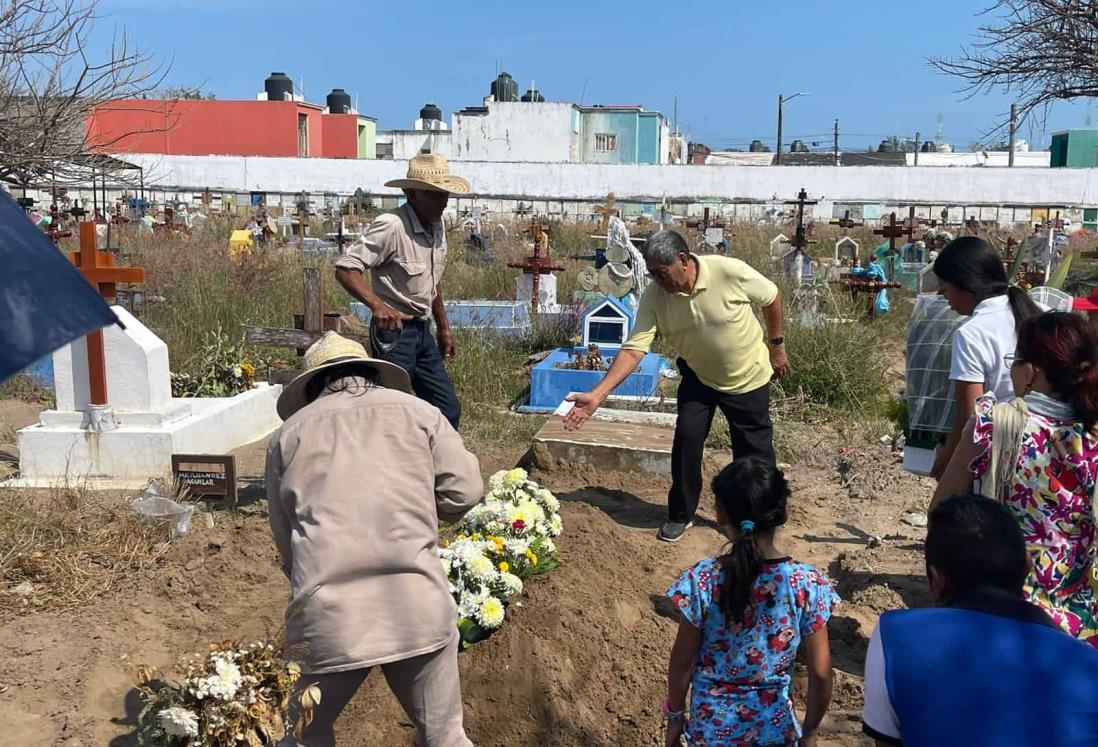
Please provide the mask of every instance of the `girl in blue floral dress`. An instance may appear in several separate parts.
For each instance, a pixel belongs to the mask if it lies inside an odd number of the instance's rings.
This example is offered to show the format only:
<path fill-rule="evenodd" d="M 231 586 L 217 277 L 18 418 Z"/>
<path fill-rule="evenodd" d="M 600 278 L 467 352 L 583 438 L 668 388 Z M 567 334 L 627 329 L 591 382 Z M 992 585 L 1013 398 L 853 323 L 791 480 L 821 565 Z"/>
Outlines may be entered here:
<path fill-rule="evenodd" d="M 734 544 L 726 555 L 702 560 L 682 573 L 666 593 L 683 615 L 669 661 L 668 696 L 662 707 L 668 722 L 666 747 L 676 746 L 684 733 L 691 747 L 719 747 L 767 745 L 815 747 L 815 734 L 830 702 L 833 676 L 826 624 L 839 600 L 824 573 L 780 554 L 774 546 L 774 530 L 785 523 L 789 488 L 783 474 L 767 460 L 753 456 L 733 461 L 713 480 L 717 518 Z M 808 670 L 806 713 L 803 728 L 797 721 L 790 690 L 796 653 L 802 641 L 806 647 Z M 688 688 L 692 693 L 688 712 L 685 706 Z"/>

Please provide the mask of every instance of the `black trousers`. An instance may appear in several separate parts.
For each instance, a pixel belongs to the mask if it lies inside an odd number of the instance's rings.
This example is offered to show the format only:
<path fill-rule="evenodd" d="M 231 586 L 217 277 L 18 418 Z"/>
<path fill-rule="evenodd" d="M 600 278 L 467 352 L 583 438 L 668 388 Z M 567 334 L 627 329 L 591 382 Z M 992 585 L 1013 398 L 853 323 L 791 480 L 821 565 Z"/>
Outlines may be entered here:
<path fill-rule="evenodd" d="M 672 451 L 672 485 L 668 495 L 668 516 L 670 521 L 686 523 L 694 519 L 702 489 L 702 460 L 705 441 L 709 434 L 716 409 L 720 409 L 728 422 L 734 459 L 756 454 L 775 462 L 772 425 L 769 412 L 769 384 L 743 394 L 728 394 L 713 389 L 702 383 L 681 357 L 677 362 L 682 377 L 677 396 L 678 413 Z"/>
<path fill-rule="evenodd" d="M 373 349 L 374 356 L 404 368 L 409 375 L 414 392 L 420 398 L 437 407 L 456 430 L 459 426 L 461 407 L 435 339 L 431 334 L 429 320 L 410 320 L 405 322 L 400 332 L 384 330 L 372 324 L 371 331 L 372 337 L 381 344 L 377 348 L 392 346 L 388 349 Z"/>

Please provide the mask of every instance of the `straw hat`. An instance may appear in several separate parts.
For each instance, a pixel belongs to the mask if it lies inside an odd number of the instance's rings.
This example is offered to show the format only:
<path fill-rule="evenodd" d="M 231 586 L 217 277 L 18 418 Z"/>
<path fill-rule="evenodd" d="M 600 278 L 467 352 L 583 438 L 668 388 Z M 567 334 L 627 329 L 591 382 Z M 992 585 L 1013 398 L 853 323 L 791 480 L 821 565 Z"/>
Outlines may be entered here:
<path fill-rule="evenodd" d="M 470 193 L 470 183 L 465 179 L 451 174 L 447 159 L 439 154 L 420 154 L 410 158 L 406 178 L 393 180 L 385 183 L 386 187 L 417 189 L 461 194 Z"/>
<path fill-rule="evenodd" d="M 306 350 L 305 359 L 306 370 L 285 386 L 277 402 L 277 412 L 284 421 L 311 402 L 306 394 L 309 383 L 319 374 L 329 369 L 349 363 L 354 363 L 376 372 L 381 386 L 408 393 L 412 392 L 409 376 L 402 367 L 368 356 L 363 345 L 330 331 Z"/>

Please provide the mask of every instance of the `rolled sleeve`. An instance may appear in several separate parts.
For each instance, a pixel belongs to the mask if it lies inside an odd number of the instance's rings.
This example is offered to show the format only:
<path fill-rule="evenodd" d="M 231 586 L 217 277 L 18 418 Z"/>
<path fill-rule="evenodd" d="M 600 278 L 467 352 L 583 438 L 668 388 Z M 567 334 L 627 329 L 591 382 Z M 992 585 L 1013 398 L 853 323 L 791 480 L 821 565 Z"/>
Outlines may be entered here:
<path fill-rule="evenodd" d="M 629 337 L 622 346 L 623 349 L 640 351 L 645 353 L 649 352 L 654 341 L 658 330 L 658 325 L 654 307 L 653 295 L 657 286 L 649 286 L 641 296 L 632 331 Z"/>
<path fill-rule="evenodd" d="M 479 503 L 483 496 L 483 482 L 477 457 L 468 451 L 456 430 L 439 414 L 431 444 L 435 473 L 435 487 L 437 512 L 441 521 L 457 522 L 471 509 Z"/>
<path fill-rule="evenodd" d="M 362 235 L 347 247 L 344 254 L 334 263 L 336 267 L 364 272 L 385 263 L 390 257 L 393 245 L 390 239 L 393 232 L 401 226 L 400 218 L 390 215 L 382 215 L 370 224 Z"/>

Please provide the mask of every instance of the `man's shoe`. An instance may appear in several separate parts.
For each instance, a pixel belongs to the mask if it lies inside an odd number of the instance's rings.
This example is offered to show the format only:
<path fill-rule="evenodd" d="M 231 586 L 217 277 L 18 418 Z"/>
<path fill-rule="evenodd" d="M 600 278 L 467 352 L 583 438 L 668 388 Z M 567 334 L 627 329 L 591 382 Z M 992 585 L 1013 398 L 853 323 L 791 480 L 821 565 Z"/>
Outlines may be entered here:
<path fill-rule="evenodd" d="M 658 539 L 667 542 L 676 542 L 682 538 L 686 530 L 693 526 L 694 522 L 692 520 L 684 523 L 682 522 L 668 521 L 663 523 L 657 534 Z"/>

